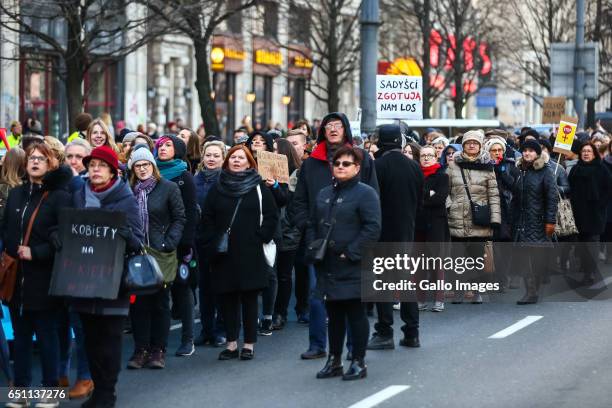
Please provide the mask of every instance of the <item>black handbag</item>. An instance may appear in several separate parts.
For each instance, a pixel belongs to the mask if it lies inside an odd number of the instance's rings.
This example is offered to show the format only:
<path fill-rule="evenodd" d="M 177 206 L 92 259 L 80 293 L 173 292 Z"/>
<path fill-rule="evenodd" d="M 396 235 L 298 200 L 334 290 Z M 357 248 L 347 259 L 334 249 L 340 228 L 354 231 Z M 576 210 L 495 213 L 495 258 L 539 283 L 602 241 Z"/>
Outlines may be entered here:
<path fill-rule="evenodd" d="M 465 190 L 471 207 L 472 219 L 473 224 L 479 226 L 484 226 L 489 227 L 491 224 L 491 215 L 490 206 L 487 204 L 484 205 L 473 202 L 469 191 L 469 187 L 467 183 L 463 168 L 460 168 Z"/>
<path fill-rule="evenodd" d="M 152 255 L 148 254 L 144 246 L 141 253 L 129 258 L 128 263 L 122 284 L 123 292 L 133 295 L 142 295 L 153 294 L 162 288 L 164 284 L 164 277 L 158 263 Z"/>
<path fill-rule="evenodd" d="M 317 263 L 322 262 L 325 257 L 329 242 L 329 237 L 330 239 L 332 229 L 332 225 L 328 223 L 324 224 L 329 227 L 325 237 L 321 239 L 317 239 L 307 245 L 306 252 L 306 259 L 311 263 Z"/>
<path fill-rule="evenodd" d="M 227 229 L 221 236 L 218 242 L 216 249 L 216 254 L 224 254 L 228 252 L 229 242 L 229 237 L 233 223 L 235 219 L 237 212 L 242 200 L 242 197 L 240 197 L 237 203 L 234 211 L 229 225 Z"/>

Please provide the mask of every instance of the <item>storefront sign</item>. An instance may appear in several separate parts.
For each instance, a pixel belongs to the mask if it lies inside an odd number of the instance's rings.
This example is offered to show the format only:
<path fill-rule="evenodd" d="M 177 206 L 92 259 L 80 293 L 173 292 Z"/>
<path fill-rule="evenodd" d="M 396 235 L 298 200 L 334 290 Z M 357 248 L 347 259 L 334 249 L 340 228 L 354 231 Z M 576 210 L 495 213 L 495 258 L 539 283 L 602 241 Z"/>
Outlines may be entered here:
<path fill-rule="evenodd" d="M 246 53 L 243 48 L 242 42 L 240 39 L 229 36 L 221 35 L 213 37 L 210 56 L 211 68 L 214 72 L 226 72 L 239 73 L 243 72 L 244 66 L 244 61 L 246 58 Z"/>
<path fill-rule="evenodd" d="M 376 94 L 377 118 L 382 119 L 411 119 L 420 120 L 423 118 L 422 77 L 418 76 L 384 75 L 377 75 L 376 80 Z"/>
<path fill-rule="evenodd" d="M 253 40 L 253 73 L 259 75 L 276 76 L 280 74 L 283 61 L 282 55 L 278 46 L 270 40 L 260 37 L 255 37 Z"/>
<path fill-rule="evenodd" d="M 297 78 L 310 78 L 313 68 L 312 53 L 310 49 L 304 46 L 298 45 L 292 45 L 288 52 L 288 72 L 289 76 Z"/>

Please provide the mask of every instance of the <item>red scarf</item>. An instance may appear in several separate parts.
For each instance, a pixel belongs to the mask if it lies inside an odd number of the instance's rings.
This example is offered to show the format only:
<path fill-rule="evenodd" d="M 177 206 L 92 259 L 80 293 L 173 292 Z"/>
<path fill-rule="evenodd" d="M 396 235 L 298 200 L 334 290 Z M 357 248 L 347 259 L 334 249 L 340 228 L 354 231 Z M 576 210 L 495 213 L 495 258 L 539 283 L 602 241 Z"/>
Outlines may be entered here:
<path fill-rule="evenodd" d="M 433 174 L 435 174 L 440 167 L 441 169 L 441 165 L 440 164 L 436 162 L 436 163 L 428 167 L 423 167 L 421 164 L 421 169 L 425 177 L 426 178 L 427 178 Z"/>
<path fill-rule="evenodd" d="M 118 179 L 117 177 L 113 177 L 108 183 L 102 186 L 98 187 L 91 185 L 91 189 L 93 192 L 100 193 L 105 191 L 111 188 Z"/>

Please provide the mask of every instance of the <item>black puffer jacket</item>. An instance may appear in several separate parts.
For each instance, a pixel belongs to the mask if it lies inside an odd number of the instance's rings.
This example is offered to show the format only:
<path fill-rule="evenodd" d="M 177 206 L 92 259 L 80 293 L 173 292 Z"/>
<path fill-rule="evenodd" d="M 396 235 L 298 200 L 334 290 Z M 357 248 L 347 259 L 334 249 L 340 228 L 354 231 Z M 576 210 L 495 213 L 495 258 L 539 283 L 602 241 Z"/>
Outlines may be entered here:
<path fill-rule="evenodd" d="M 517 242 L 540 243 L 549 243 L 550 241 L 545 232 L 545 224 L 555 224 L 558 202 L 558 193 L 555 179 L 550 169 L 546 164 L 544 157 L 540 156 L 529 166 L 522 158 L 518 159 L 517 164 L 519 175 L 514 184 L 512 201 L 513 229 L 513 241 Z"/>
<path fill-rule="evenodd" d="M 174 183 L 164 179 L 160 179 L 147 198 L 147 206 L 149 219 L 148 234 L 144 242 L 154 249 L 165 252 L 171 252 L 176 250 L 181 239 L 186 220 L 185 215 L 185 210 L 178 186 Z"/>
<path fill-rule="evenodd" d="M 501 221 L 499 229 L 494 236 L 495 240 L 507 241 L 512 239 L 512 223 L 513 219 L 512 214 L 512 191 L 515 181 L 519 176 L 520 172 L 516 167 L 515 159 L 508 157 L 504 157 L 500 163 L 496 164 L 494 168 L 500 197 Z"/>
<path fill-rule="evenodd" d="M 555 178 L 558 190 L 562 197 L 569 197 L 570 191 L 570 186 L 567 174 L 564 168 L 559 164 L 556 161 L 552 160 L 546 152 L 543 152 L 542 154 L 548 167 L 549 167 Z"/>
<path fill-rule="evenodd" d="M 321 190 L 316 199 L 315 215 L 307 231 L 306 241 L 308 245 L 318 238 L 324 238 L 328 231 L 326 223 L 333 224 L 328 247 L 323 261 L 315 265 L 317 277 L 316 288 L 317 295 L 330 300 L 357 299 L 361 297 L 361 260 L 363 244 L 370 242 L 377 242 L 380 236 L 381 228 L 381 210 L 379 197 L 373 188 L 359 181 L 359 175 L 343 183 L 336 183 Z"/>
<path fill-rule="evenodd" d="M 196 229 L 198 225 L 199 217 L 196 189 L 194 178 L 188 171 L 185 171 L 179 176 L 169 181 L 176 183 L 179 188 L 184 207 L 186 221 L 182 236 L 179 245 L 179 252 L 188 252 L 189 249 L 195 245 L 195 241 Z M 183 253 L 178 255 L 182 257 Z"/>
<path fill-rule="evenodd" d="M 48 173 L 44 178 L 42 184 L 33 184 L 28 182 L 11 190 L 8 197 L 1 230 L 5 248 L 8 254 L 18 260 L 17 249 L 26 232 L 28 224 L 36 207 L 39 203 L 45 191 L 49 192 L 48 196 L 42 203 L 37 216 L 34 221 L 28 245 L 31 249 L 32 261 L 19 261 L 18 273 L 13 297 L 9 306 L 16 308 L 22 306 L 26 310 L 49 310 L 60 305 L 58 298 L 48 296 L 49 287 L 54 261 L 55 251 L 49 241 L 49 230 L 57 227 L 59 211 L 62 207 L 70 207 L 70 195 L 67 191 L 67 187 L 72 177 L 72 172 L 68 166 L 62 166 L 57 169 Z"/>

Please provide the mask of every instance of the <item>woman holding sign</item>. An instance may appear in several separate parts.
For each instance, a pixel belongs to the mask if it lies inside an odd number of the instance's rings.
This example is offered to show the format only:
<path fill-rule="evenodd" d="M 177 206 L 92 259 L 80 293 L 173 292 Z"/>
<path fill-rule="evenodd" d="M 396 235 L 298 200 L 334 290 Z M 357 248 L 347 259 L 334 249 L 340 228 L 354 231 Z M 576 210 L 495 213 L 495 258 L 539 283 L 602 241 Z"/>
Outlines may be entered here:
<path fill-rule="evenodd" d="M 178 186 L 173 182 L 162 179 L 152 153 L 145 147 L 141 147 L 132 152 L 128 165 L 131 172 L 130 182 L 138 203 L 140 217 L 143 225 L 147 250 L 157 261 L 164 275 L 165 286 L 155 293 L 138 296 L 130 308 L 131 325 L 133 330 L 135 349 L 134 353 L 128 364 L 128 368 L 137 369 L 144 367 L 161 369 L 165 367 L 165 354 L 170 326 L 170 286 L 176 275 L 178 265 L 176 251 L 183 232 L 185 221 L 185 211 Z"/>
<path fill-rule="evenodd" d="M 58 330 L 61 301 L 48 295 L 54 259 L 55 251 L 48 239 L 49 230 L 57 226 L 59 209 L 69 205 L 70 197 L 66 188 L 72 177 L 72 171 L 66 166 L 59 166 L 51 149 L 41 142 L 30 144 L 26 150 L 26 164 L 27 182 L 12 189 L 8 196 L 5 213 L 0 230 L 5 249 L 3 257 L 9 256 L 15 259 L 18 265 L 16 280 L 13 288 L 2 288 L 3 300 L 8 302 L 15 337 L 14 342 L 14 385 L 18 387 L 30 387 L 32 383 L 31 373 L 32 345 L 32 335 L 36 335 L 41 356 L 42 374 L 42 385 L 46 387 L 58 387 L 59 351 L 59 343 Z M 14 401 L 12 406 L 25 406 L 18 401 Z"/>
<path fill-rule="evenodd" d="M 91 397 L 81 406 L 86 407 L 114 407 L 116 400 L 115 388 L 121 364 L 123 326 L 129 307 L 129 297 L 121 295 L 118 299 L 112 300 L 93 298 L 80 298 L 73 301 L 72 306 L 75 311 L 80 313 L 85 339 L 85 346 L 92 378 L 96 387 Z M 118 176 L 119 164 L 117 153 L 108 146 L 101 146 L 94 149 L 89 156 L 83 159 L 83 163 L 88 170 L 88 179 L 81 189 L 73 194 L 73 205 L 77 208 L 97 208 L 125 213 L 127 224 L 118 230 L 117 234 L 126 241 L 126 253 L 140 252 L 143 242 L 143 227 L 136 198 L 127 184 Z"/>
<path fill-rule="evenodd" d="M 257 172 L 257 165 L 249 150 L 240 144 L 230 150 L 223 164 L 219 180 L 210 190 L 206 198 L 202 218 L 202 240 L 206 254 L 211 260 L 212 282 L 214 291 L 217 295 L 226 326 L 227 338 L 227 347 L 219 356 L 220 360 L 236 359 L 249 360 L 254 357 L 254 345 L 257 339 L 258 293 L 269 284 L 269 271 L 264 254 L 263 245 L 270 242 L 275 232 L 278 220 L 278 212 L 272 195 Z M 241 324 L 241 316 L 244 329 L 244 347 L 239 352 L 237 343 Z"/>

